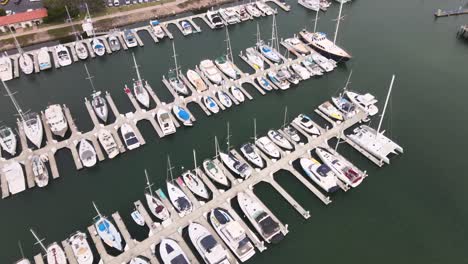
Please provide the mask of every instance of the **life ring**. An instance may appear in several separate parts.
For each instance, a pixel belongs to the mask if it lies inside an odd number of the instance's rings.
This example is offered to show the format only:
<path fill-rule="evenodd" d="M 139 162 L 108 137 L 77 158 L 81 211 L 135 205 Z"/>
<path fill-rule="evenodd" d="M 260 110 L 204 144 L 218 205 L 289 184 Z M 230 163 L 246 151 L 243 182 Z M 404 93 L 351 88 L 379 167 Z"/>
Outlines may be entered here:
<path fill-rule="evenodd" d="M 10 0 L 4 0 L 0 2 L 0 5 L 7 5 L 9 1 Z"/>

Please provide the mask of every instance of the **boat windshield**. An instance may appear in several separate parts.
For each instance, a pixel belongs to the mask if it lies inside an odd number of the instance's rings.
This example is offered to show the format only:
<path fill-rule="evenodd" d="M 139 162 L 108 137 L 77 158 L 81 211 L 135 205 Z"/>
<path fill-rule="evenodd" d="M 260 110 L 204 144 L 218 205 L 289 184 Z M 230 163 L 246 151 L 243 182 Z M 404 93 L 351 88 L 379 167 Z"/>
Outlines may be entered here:
<path fill-rule="evenodd" d="M 178 206 L 180 211 L 185 211 L 190 209 L 191 207 L 191 205 L 189 201 L 184 197 L 180 197 L 176 199 L 176 202 Z"/>
<path fill-rule="evenodd" d="M 263 219 L 262 219 L 258 222 L 262 230 L 265 234 L 272 234 L 276 232 L 280 229 L 279 224 L 276 222 L 269 216 L 265 213 L 264 213 L 260 216 L 263 216 Z"/>
<path fill-rule="evenodd" d="M 223 225 L 229 222 L 230 222 L 230 218 L 226 211 L 225 212 L 219 209 L 216 209 L 214 212 L 214 216 L 219 223 Z"/>
<path fill-rule="evenodd" d="M 323 164 L 321 165 L 317 168 L 317 172 L 320 176 L 325 177 L 326 177 L 329 172 L 330 172 L 330 168 L 327 165 Z"/>
<path fill-rule="evenodd" d="M 179 254 L 179 255 L 173 258 L 170 262 L 172 264 L 188 264 L 187 260 L 185 258 L 182 254 Z"/>
<path fill-rule="evenodd" d="M 216 240 L 211 235 L 207 235 L 209 236 L 204 237 L 200 242 L 203 247 L 206 251 L 211 252 L 212 250 L 217 244 Z"/>

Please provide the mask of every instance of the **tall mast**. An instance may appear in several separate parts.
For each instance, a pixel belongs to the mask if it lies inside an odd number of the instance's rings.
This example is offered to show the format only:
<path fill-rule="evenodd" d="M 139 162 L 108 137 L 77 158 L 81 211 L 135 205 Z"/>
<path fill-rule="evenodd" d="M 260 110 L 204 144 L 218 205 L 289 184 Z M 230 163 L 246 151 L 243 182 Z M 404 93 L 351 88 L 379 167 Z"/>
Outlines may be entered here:
<path fill-rule="evenodd" d="M 97 207 L 97 206 L 94 201 L 92 203 L 94 208 L 97 213 L 99 217 L 103 217 L 100 212 L 98 208 Z"/>
<path fill-rule="evenodd" d="M 350 80 L 353 72 L 352 69 L 351 69 L 346 82 L 344 89 L 346 91 L 348 87 L 349 83 L 350 85 Z"/>
<path fill-rule="evenodd" d="M 22 109 L 20 107 L 13 94 L 9 89 L 6 83 L 5 83 L 2 78 L 2 82 L 4 87 L 14 106 L 20 117 L 21 121 L 25 122 L 24 121 L 24 113 Z"/>
<path fill-rule="evenodd" d="M 151 187 L 153 184 L 150 183 L 148 174 L 146 169 L 144 170 L 145 174 L 147 187 L 151 196 L 153 196 L 152 190 Z"/>
<path fill-rule="evenodd" d="M 338 33 L 340 22 L 341 18 L 342 19 L 341 15 L 342 11 L 343 1 L 340 1 L 340 5 L 339 12 L 338 16 L 337 21 L 335 32 L 333 43 L 336 44 L 336 41 Z"/>
<path fill-rule="evenodd" d="M 193 149 L 193 153 L 194 165 L 195 175 L 197 175 L 197 166 L 196 153 L 195 149 Z"/>
<path fill-rule="evenodd" d="M 10 28 L 10 32 L 14 39 L 15 45 L 17 49 L 19 54 L 23 54 L 23 51 L 15 35 L 11 30 Z"/>
<path fill-rule="evenodd" d="M 173 169 L 171 165 L 170 157 L 168 154 L 167 158 L 168 166 L 168 171 L 171 177 L 171 182 L 173 181 L 173 177 L 172 170 Z"/>
<path fill-rule="evenodd" d="M 88 70 L 86 63 L 84 63 L 84 65 L 87 75 L 86 79 L 89 80 L 90 83 L 93 90 L 93 93 L 95 93 L 96 89 L 95 91 L 95 87 L 94 84 L 92 80 L 94 77 L 95 76 L 91 76 Z"/>
<path fill-rule="evenodd" d="M 45 239 L 39 239 L 39 238 L 36 234 L 33 229 L 30 229 L 30 231 L 34 237 L 37 241 L 36 244 L 39 244 L 46 253 L 47 251 L 47 249 L 46 248 L 42 242 Z"/>
<path fill-rule="evenodd" d="M 232 62 L 234 62 L 233 59 L 231 44 L 230 39 L 228 27 L 224 27 L 226 28 L 226 40 L 227 48 L 226 55 L 227 59 L 231 61 Z"/>
<path fill-rule="evenodd" d="M 18 241 L 18 244 L 22 258 L 24 259 L 25 258 L 21 243 L 21 241 Z"/>
<path fill-rule="evenodd" d="M 313 33 L 316 33 L 317 28 L 317 24 L 319 19 L 318 14 L 319 16 L 319 11 L 317 11 L 316 14 L 314 21 L 314 28 Z"/>
<path fill-rule="evenodd" d="M 256 118 L 254 118 L 254 139 L 253 137 L 255 143 L 256 139 L 257 141 L 256 127 Z"/>
<path fill-rule="evenodd" d="M 217 138 L 217 136 L 215 136 L 215 158 L 218 159 L 219 153 L 219 146 Z"/>
<path fill-rule="evenodd" d="M 272 31 L 271 44 L 272 48 L 278 51 L 279 51 L 279 45 L 277 33 L 276 16 L 275 12 L 273 15 L 272 26 Z"/>
<path fill-rule="evenodd" d="M 134 63 L 134 67 L 136 70 L 138 81 L 141 83 L 142 82 L 140 73 L 138 68 L 140 67 L 137 64 L 135 56 L 133 52 L 132 51 L 132 55 Z"/>
<path fill-rule="evenodd" d="M 256 26 L 257 30 L 256 37 L 256 44 L 259 44 L 261 41 L 260 30 L 258 22 L 257 22 Z"/>
<path fill-rule="evenodd" d="M 228 121 L 227 124 L 227 134 L 226 141 L 227 149 L 227 153 L 229 153 L 230 145 L 230 137 L 231 137 L 229 132 L 230 130 L 230 126 Z"/>
<path fill-rule="evenodd" d="M 285 108 L 284 117 L 283 124 L 283 128 L 286 127 L 287 117 L 287 105 Z"/>
<path fill-rule="evenodd" d="M 68 18 L 70 24 L 71 22 L 71 25 L 73 33 L 74 34 L 77 41 L 79 40 L 79 38 L 75 28 L 71 17 L 68 9 L 66 5 L 65 6 L 66 11 Z M 89 10 L 88 13 L 89 15 Z M 87 8 L 87 5 L 86 6 Z"/>
<path fill-rule="evenodd" d="M 177 62 L 177 57 L 175 49 L 175 43 L 176 42 L 172 41 L 173 55 L 175 66 L 176 75 L 179 80 L 179 70 Z"/>
<path fill-rule="evenodd" d="M 94 26 L 92 23 L 92 21 L 88 6 L 86 2 L 85 1 L 85 5 L 87 13 L 87 19 L 89 20 L 89 24 L 90 22 L 92 26 L 92 31 L 94 39 L 96 37 L 95 33 Z"/>
<path fill-rule="evenodd" d="M 392 75 L 392 77 L 390 85 L 386 99 L 383 110 L 381 118 L 379 122 L 379 124 L 377 130 L 377 135 L 380 131 L 380 130 L 385 113 L 388 103 L 392 89 L 395 77 L 395 75 Z"/>

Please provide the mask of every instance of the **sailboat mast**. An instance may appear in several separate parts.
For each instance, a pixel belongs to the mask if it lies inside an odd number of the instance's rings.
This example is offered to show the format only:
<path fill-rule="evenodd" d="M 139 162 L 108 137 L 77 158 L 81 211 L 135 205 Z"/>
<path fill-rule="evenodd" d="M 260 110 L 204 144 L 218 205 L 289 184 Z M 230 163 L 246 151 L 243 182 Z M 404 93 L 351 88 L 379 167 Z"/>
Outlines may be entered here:
<path fill-rule="evenodd" d="M 194 165 L 195 175 L 198 175 L 197 170 L 197 166 L 196 153 L 195 149 L 193 149 L 193 153 Z"/>
<path fill-rule="evenodd" d="M 75 28 L 71 17 L 67 6 L 65 5 L 66 12 L 68 17 L 69 23 L 71 23 L 72 30 L 74 35 L 75 35 L 76 41 L 80 40 L 79 39 L 78 35 Z"/>
<path fill-rule="evenodd" d="M 39 238 L 36 234 L 33 229 L 30 229 L 30 231 L 34 237 L 37 241 L 36 245 L 37 244 L 39 244 L 46 253 L 47 251 L 47 249 L 46 248 L 42 242 L 41 238 L 40 240 Z"/>
<path fill-rule="evenodd" d="M 172 41 L 173 55 L 175 67 L 176 75 L 179 80 L 179 70 L 177 61 L 177 57 L 175 49 L 175 43 L 176 42 Z"/>
<path fill-rule="evenodd" d="M 2 82 L 5 89 L 12 102 L 22 121 L 24 122 L 24 113 L 20 107 L 14 96 L 9 89 L 6 83 L 5 83 L 2 78 Z"/>
<path fill-rule="evenodd" d="M 173 180 L 172 168 L 171 164 L 170 157 L 168 154 L 167 158 L 168 166 L 168 170 L 170 174 L 171 178 L 171 183 Z"/>
<path fill-rule="evenodd" d="M 231 44 L 230 39 L 228 27 L 224 27 L 226 28 L 226 36 L 227 50 L 226 55 L 228 60 L 231 60 L 229 61 L 234 62 L 233 59 Z"/>
<path fill-rule="evenodd" d="M 261 42 L 260 31 L 258 21 L 256 25 L 257 30 L 256 37 L 256 44 L 259 44 Z"/>
<path fill-rule="evenodd" d="M 381 118 L 379 122 L 379 124 L 377 130 L 377 135 L 380 131 L 380 130 L 385 113 L 388 103 L 392 89 L 394 83 L 395 75 L 392 75 L 392 78 L 388 92 L 384 106 Z"/>
<path fill-rule="evenodd" d="M 96 205 L 94 201 L 92 203 L 94 207 L 94 208 L 97 213 L 99 217 L 103 217 L 102 216 Z"/>
<path fill-rule="evenodd" d="M 230 133 L 229 135 L 230 127 L 229 122 L 227 122 L 227 134 L 226 141 L 227 149 L 227 153 L 229 153 L 230 145 Z"/>
<path fill-rule="evenodd" d="M 217 138 L 217 136 L 215 136 L 215 158 L 218 159 L 219 153 L 219 146 Z"/>
<path fill-rule="evenodd" d="M 18 241 L 18 244 L 22 258 L 24 259 L 25 258 L 22 246 L 21 241 Z"/>
<path fill-rule="evenodd" d="M 96 89 L 95 91 L 95 87 L 94 84 L 92 80 L 94 77 L 95 76 L 91 76 L 88 69 L 86 64 L 84 64 L 85 69 L 87 74 L 87 78 L 85 79 L 89 80 L 90 83 L 93 90 L 93 93 L 95 93 Z"/>
<path fill-rule="evenodd" d="M 339 12 L 338 16 L 337 21 L 335 32 L 333 43 L 336 44 L 336 41 L 338 33 L 340 22 L 341 18 L 342 20 L 341 15 L 342 11 L 343 1 L 340 1 L 340 5 Z"/>
<path fill-rule="evenodd" d="M 150 184 L 149 178 L 146 168 L 144 171 L 145 174 L 147 187 L 151 196 L 153 196 L 152 190 L 151 188 L 152 184 Z"/>
<path fill-rule="evenodd" d="M 278 51 L 279 49 L 279 44 L 277 34 L 276 18 L 276 14 L 274 12 L 273 16 L 272 25 L 272 29 L 271 44 L 272 48 Z"/>
<path fill-rule="evenodd" d="M 257 139 L 256 128 L 256 118 L 254 118 L 254 143 Z"/>
<path fill-rule="evenodd" d="M 287 117 L 287 107 L 286 105 L 285 110 L 283 124 L 283 128 L 286 127 Z"/>
<path fill-rule="evenodd" d="M 14 39 L 15 45 L 17 49 L 19 54 L 23 54 L 23 51 L 15 35 L 11 30 L 10 28 L 10 32 Z"/>
<path fill-rule="evenodd" d="M 134 62 L 134 66 L 136 70 L 138 80 L 141 84 L 142 80 L 141 82 L 141 76 L 138 68 L 140 67 L 137 64 L 135 56 L 133 52 L 132 53 L 133 60 Z"/>
<path fill-rule="evenodd" d="M 318 20 L 319 19 L 318 14 L 319 16 L 319 11 L 317 11 L 316 14 L 314 22 L 314 28 L 313 32 L 316 33 Z"/>

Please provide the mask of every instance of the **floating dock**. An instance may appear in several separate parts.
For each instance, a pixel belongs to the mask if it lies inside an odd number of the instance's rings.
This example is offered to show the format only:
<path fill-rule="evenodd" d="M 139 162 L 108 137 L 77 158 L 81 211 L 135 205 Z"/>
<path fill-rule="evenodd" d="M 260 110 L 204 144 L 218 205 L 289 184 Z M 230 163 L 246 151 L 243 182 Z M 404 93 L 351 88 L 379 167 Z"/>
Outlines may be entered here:
<path fill-rule="evenodd" d="M 459 15 L 468 14 L 468 8 L 464 8 L 460 7 L 459 9 L 453 10 L 446 10 L 438 9 L 434 14 L 434 15 L 436 18 L 441 17 L 455 16 Z"/>

